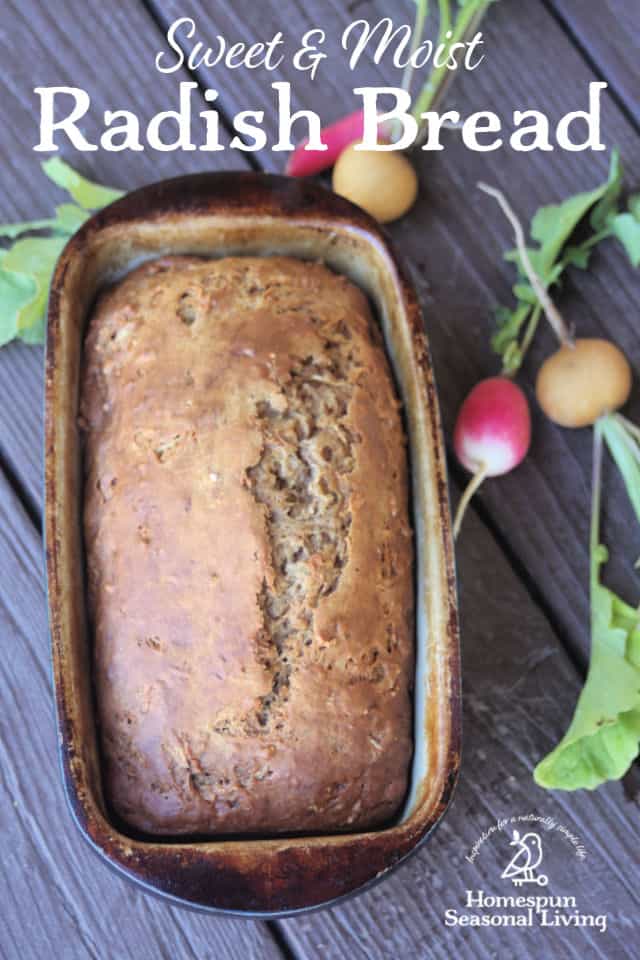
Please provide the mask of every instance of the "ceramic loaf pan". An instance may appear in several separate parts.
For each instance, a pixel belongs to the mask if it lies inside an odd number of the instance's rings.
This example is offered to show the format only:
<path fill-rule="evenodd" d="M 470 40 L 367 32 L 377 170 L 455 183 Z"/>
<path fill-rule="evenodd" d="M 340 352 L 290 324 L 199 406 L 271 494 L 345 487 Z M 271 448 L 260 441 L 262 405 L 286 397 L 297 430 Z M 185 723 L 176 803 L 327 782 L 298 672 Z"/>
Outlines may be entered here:
<path fill-rule="evenodd" d="M 351 204 L 318 187 L 285 178 L 253 174 L 224 173 L 196 175 L 161 182 L 128 195 L 90 219 L 65 247 L 55 270 L 49 302 L 46 371 L 46 551 L 50 624 L 61 759 L 67 794 L 74 817 L 86 838 L 114 867 L 151 890 L 190 905 L 222 912 L 265 917 L 289 914 L 333 902 L 379 879 L 423 842 L 441 818 L 451 798 L 460 760 L 460 684 L 455 585 L 444 455 L 434 381 L 418 302 L 385 236 L 373 220 Z M 85 326 L 97 290 L 143 260 L 169 254 L 225 255 L 230 253 L 258 255 L 283 254 L 323 261 L 365 289 L 377 312 L 404 406 L 412 471 L 413 522 L 416 536 L 416 675 L 414 705 L 414 751 L 410 791 L 399 819 L 387 828 L 363 833 L 290 837 L 174 840 L 136 838 L 122 832 L 104 802 L 93 700 L 90 635 L 87 627 L 82 532 L 82 470 L 78 418 L 79 384 Z"/>

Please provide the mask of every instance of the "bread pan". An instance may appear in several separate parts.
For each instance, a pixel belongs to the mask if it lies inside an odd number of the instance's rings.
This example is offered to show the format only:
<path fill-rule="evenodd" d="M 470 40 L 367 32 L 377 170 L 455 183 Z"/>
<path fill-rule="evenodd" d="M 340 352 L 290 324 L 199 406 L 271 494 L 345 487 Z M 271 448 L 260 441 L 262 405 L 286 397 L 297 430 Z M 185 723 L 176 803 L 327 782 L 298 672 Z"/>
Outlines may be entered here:
<path fill-rule="evenodd" d="M 458 770 L 460 747 L 460 673 L 455 582 L 445 462 L 436 393 L 427 343 L 417 297 L 387 238 L 375 222 L 356 207 L 318 186 L 282 177 L 236 172 L 195 175 L 163 181 L 129 194 L 91 218 L 67 244 L 55 269 L 49 300 L 46 364 L 45 491 L 48 600 L 61 764 L 69 803 L 79 828 L 96 850 L 115 868 L 152 891 L 186 905 L 224 913 L 257 917 L 286 916 L 338 901 L 384 876 L 426 840 L 449 804 Z M 79 386 L 85 325 L 97 291 L 145 259 L 171 254 L 193 254 L 216 257 L 231 253 L 253 255 L 283 254 L 321 261 L 349 277 L 367 293 L 377 313 L 402 400 L 409 443 L 416 552 L 416 670 L 414 704 L 414 752 L 409 793 L 399 819 L 384 829 L 350 834 L 283 837 L 167 840 L 131 836 L 115 821 L 104 801 L 92 689 L 91 638 L 87 623 L 82 527 L 82 471 L 78 416 Z"/>

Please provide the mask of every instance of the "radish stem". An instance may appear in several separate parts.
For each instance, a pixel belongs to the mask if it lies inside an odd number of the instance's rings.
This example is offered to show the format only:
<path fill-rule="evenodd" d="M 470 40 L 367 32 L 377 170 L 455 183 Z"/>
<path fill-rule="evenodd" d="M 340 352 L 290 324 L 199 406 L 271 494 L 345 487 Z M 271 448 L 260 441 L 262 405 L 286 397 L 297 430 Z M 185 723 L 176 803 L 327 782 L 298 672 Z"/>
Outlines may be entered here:
<path fill-rule="evenodd" d="M 439 0 L 440 22 L 438 42 L 447 44 L 445 49 L 447 53 L 455 43 L 463 43 L 477 32 L 477 28 L 489 5 L 492 0 L 478 0 L 468 3 L 461 11 L 451 31 L 450 4 L 447 0 Z M 448 56 L 441 58 L 443 65 L 433 70 L 423 87 L 416 101 L 413 111 L 414 118 L 420 123 L 422 113 L 429 111 L 435 104 L 437 98 L 442 97 L 456 71 L 447 69 Z M 451 32 L 451 36 L 447 40 L 446 33 Z"/>
<path fill-rule="evenodd" d="M 410 58 L 404 70 L 402 84 L 403 89 L 410 93 L 414 67 L 412 60 L 413 56 L 417 49 L 424 32 L 425 22 L 428 14 L 429 4 L 429 0 L 415 0 L 416 4 L 416 15 L 412 35 L 410 49 Z"/>
<path fill-rule="evenodd" d="M 598 583 L 598 574 L 599 570 L 598 555 L 600 544 L 599 521 L 600 515 L 602 460 L 603 443 L 602 438 L 602 423 L 599 419 L 594 425 L 592 477 L 592 496 L 590 530 L 590 583 L 592 595 Z"/>
<path fill-rule="evenodd" d="M 428 14 L 429 4 L 429 0 L 415 0 L 416 4 L 416 14 L 412 33 L 410 49 L 410 57 L 403 74 L 402 83 L 402 88 L 410 94 L 411 90 L 414 67 L 412 60 L 413 56 L 417 49 L 424 32 L 425 22 Z M 392 140 L 397 140 L 401 125 L 399 118 L 393 125 Z"/>
<path fill-rule="evenodd" d="M 547 292 L 540 278 L 534 269 L 528 254 L 522 225 L 502 191 L 492 187 L 483 182 L 478 182 L 478 188 L 488 195 L 496 199 L 505 215 L 513 228 L 516 244 L 523 268 L 553 330 L 561 344 L 565 346 L 573 346 L 573 340 L 566 324 Z"/>
<path fill-rule="evenodd" d="M 539 302 L 534 308 L 532 312 L 522 341 L 521 349 L 521 355 L 524 357 L 536 332 L 541 313 L 542 313 L 542 306 Z"/>
<path fill-rule="evenodd" d="M 443 41 L 451 25 L 451 21 L 450 0 L 438 0 L 439 14 L 439 34 L 438 38 L 439 42 Z"/>
<path fill-rule="evenodd" d="M 486 464 L 482 463 L 476 473 L 472 477 L 464 491 L 458 506 L 455 517 L 453 528 L 453 534 L 454 540 L 457 539 L 466 510 L 473 496 L 487 476 L 488 468 Z"/>

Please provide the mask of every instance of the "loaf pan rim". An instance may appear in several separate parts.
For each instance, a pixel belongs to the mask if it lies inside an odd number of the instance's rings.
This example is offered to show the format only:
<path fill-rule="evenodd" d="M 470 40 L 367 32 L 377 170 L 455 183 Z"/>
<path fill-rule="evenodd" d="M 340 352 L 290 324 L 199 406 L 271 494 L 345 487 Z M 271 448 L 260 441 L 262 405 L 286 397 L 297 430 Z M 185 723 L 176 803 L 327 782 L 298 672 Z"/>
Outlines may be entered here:
<path fill-rule="evenodd" d="M 57 264 L 50 291 L 46 357 L 45 418 L 45 546 L 48 599 L 61 762 L 67 800 L 78 827 L 93 847 L 115 868 L 148 889 L 181 904 L 225 914 L 265 918 L 294 915 L 337 902 L 372 885 L 426 841 L 450 803 L 459 768 L 461 732 L 460 703 L 460 668 L 454 567 L 444 454 L 433 374 L 417 298 L 384 231 L 362 211 L 318 186 L 272 175 L 244 173 L 192 174 L 159 182 L 131 193 L 89 219 L 64 249 Z M 60 406 L 59 396 L 61 372 L 56 362 L 61 349 L 60 318 L 65 306 L 67 272 L 110 231 L 172 220 L 220 216 L 224 213 L 232 220 L 287 222 L 328 236 L 332 230 L 349 232 L 378 249 L 392 271 L 408 321 L 417 362 L 424 376 L 425 400 L 434 455 L 442 554 L 443 604 L 446 609 L 448 692 L 448 739 L 445 777 L 428 819 L 408 831 L 402 823 L 375 832 L 287 838 L 199 841 L 134 840 L 121 833 L 103 816 L 97 815 L 95 797 L 88 797 L 82 783 L 87 776 L 86 763 L 76 737 L 61 677 L 60 566 L 60 519 L 56 499 L 60 480 L 57 476 Z M 374 847 L 382 838 L 405 832 L 403 842 L 385 852 L 383 868 L 334 896 L 317 900 L 310 891 L 311 902 L 291 908 L 275 902 L 261 909 L 255 905 L 244 907 L 219 906 L 195 900 L 186 892 L 174 894 L 165 888 L 176 884 L 161 861 L 171 853 L 179 859 L 184 850 L 210 855 L 212 872 L 230 848 L 268 848 L 273 853 L 291 848 Z M 179 864 L 178 878 L 185 873 Z"/>

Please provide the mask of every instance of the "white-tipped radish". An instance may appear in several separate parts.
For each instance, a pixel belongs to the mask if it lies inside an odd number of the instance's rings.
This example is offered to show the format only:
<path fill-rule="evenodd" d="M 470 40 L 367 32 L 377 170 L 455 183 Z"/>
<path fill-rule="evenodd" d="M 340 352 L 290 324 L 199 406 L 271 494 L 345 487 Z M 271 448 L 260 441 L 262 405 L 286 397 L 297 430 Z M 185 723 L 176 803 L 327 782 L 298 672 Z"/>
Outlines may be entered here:
<path fill-rule="evenodd" d="M 465 400 L 459 412 L 454 432 L 454 447 L 456 455 L 461 463 L 473 476 L 460 501 L 454 523 L 454 537 L 457 537 L 465 511 L 471 498 L 485 478 L 505 474 L 520 464 L 526 455 L 529 448 L 531 435 L 531 423 L 528 403 L 522 390 L 510 380 L 504 377 L 493 377 L 480 382 L 474 387 Z"/>
<path fill-rule="evenodd" d="M 364 128 L 364 115 L 362 110 L 358 110 L 321 129 L 321 142 L 326 149 L 321 151 L 308 149 L 308 139 L 303 140 L 296 148 L 286 164 L 285 173 L 290 176 L 301 177 L 314 175 L 332 167 L 344 149 L 352 143 L 362 139 Z M 381 122 L 378 126 L 378 142 L 388 142 L 390 133 L 390 123 Z"/>

